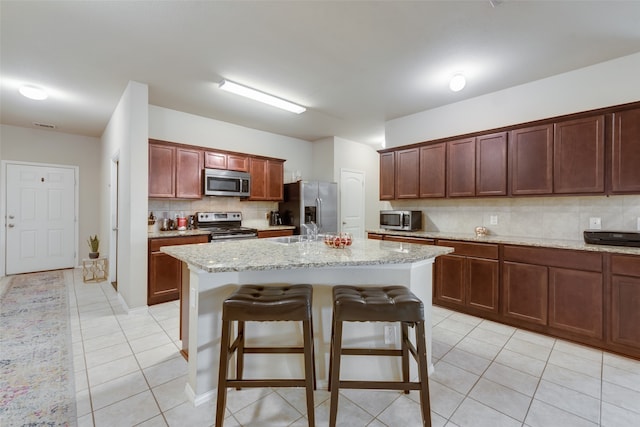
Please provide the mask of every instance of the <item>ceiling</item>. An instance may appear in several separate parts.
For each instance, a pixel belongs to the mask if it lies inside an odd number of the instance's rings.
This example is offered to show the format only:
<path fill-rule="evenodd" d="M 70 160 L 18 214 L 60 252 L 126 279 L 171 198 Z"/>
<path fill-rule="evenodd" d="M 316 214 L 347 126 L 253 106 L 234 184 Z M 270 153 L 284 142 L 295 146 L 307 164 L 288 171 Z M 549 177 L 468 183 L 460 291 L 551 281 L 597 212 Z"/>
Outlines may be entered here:
<path fill-rule="evenodd" d="M 34 122 L 54 125 L 61 132 L 100 137 L 129 80 L 148 84 L 150 104 L 310 141 L 332 136 L 378 145 L 383 140 L 385 121 L 635 53 L 640 51 L 640 1 L 349 1 L 43 1 L 0 1 L 0 111 L 1 123 L 32 128 Z M 298 116 L 221 91 L 216 85 L 224 78 L 245 84 L 307 106 L 308 110 Z M 46 88 L 51 95 L 46 101 L 33 101 L 18 95 L 17 86 L 26 83 Z M 467 74 L 467 87 L 457 94 L 448 89 L 448 78 L 460 70 Z"/>

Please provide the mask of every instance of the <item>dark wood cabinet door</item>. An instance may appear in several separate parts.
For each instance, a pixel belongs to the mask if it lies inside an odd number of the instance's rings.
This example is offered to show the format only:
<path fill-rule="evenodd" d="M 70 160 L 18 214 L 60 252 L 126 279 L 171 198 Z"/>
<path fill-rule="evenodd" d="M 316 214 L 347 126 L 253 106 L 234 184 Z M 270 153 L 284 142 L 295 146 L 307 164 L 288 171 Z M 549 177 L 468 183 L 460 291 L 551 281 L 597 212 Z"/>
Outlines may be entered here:
<path fill-rule="evenodd" d="M 506 317 L 537 324 L 546 325 L 548 318 L 548 268 L 544 266 L 526 264 L 511 262 L 503 262 L 503 315 Z"/>
<path fill-rule="evenodd" d="M 202 198 L 202 189 L 203 185 L 202 174 L 203 164 L 202 155 L 202 151 L 198 150 L 182 148 L 176 148 L 176 198 L 181 198 L 198 199 Z"/>
<path fill-rule="evenodd" d="M 385 153 L 380 153 L 380 200 L 393 200 L 395 197 L 395 152 L 389 152 Z"/>
<path fill-rule="evenodd" d="M 179 296 L 181 281 L 181 263 L 178 259 L 161 252 L 154 252 L 149 255 L 148 305 L 156 304 L 177 299 Z"/>
<path fill-rule="evenodd" d="M 475 159 L 476 141 L 475 137 L 467 139 L 454 141 L 449 141 L 447 145 L 447 195 L 451 197 L 475 196 L 475 169 L 476 163 Z"/>
<path fill-rule="evenodd" d="M 250 197 L 251 200 L 266 200 L 267 196 L 267 159 L 251 158 L 249 163 L 250 167 L 251 180 Z"/>
<path fill-rule="evenodd" d="M 227 163 L 228 159 L 227 154 L 223 153 L 207 151 L 204 154 L 204 167 L 207 168 L 220 169 L 227 170 Z"/>
<path fill-rule="evenodd" d="M 637 350 L 636 355 L 640 355 L 640 277 L 613 275 L 611 282 L 611 342 L 630 347 Z"/>
<path fill-rule="evenodd" d="M 614 114 L 614 123 L 612 147 L 611 166 L 612 179 L 611 180 L 612 192 L 619 193 L 632 192 L 636 193 L 640 192 L 640 149 L 640 109 L 619 112 Z"/>
<path fill-rule="evenodd" d="M 435 299 L 438 301 L 464 306 L 465 302 L 465 280 L 466 276 L 465 271 L 465 257 L 450 255 L 445 255 L 437 258 L 435 270 L 436 272 L 436 282 Z"/>
<path fill-rule="evenodd" d="M 283 182 L 284 178 L 284 165 L 283 161 L 267 160 L 267 190 L 266 199 L 273 201 L 282 201 L 284 192 Z"/>
<path fill-rule="evenodd" d="M 598 339 L 603 339 L 603 275 L 600 273 L 558 268 L 549 268 L 549 326 L 575 334 Z"/>
<path fill-rule="evenodd" d="M 498 303 L 499 299 L 499 264 L 498 260 L 492 260 L 468 257 L 466 261 L 467 263 L 468 276 L 466 294 L 466 304 L 471 307 L 486 311 L 489 311 L 497 313 L 499 309 Z"/>
<path fill-rule="evenodd" d="M 604 193 L 604 176 L 605 163 L 604 156 L 605 152 L 604 145 L 604 115 L 562 122 L 554 124 L 554 177 L 553 181 L 554 193 L 560 194 L 567 193 Z"/>
<path fill-rule="evenodd" d="M 175 197 L 175 148 L 170 146 L 153 144 L 149 143 L 149 193 L 148 197 L 153 198 L 171 198 Z"/>
<path fill-rule="evenodd" d="M 493 134 L 478 136 L 476 139 L 476 178 L 475 183 L 476 189 L 475 196 L 502 196 L 507 195 L 507 132 L 501 132 Z"/>
<path fill-rule="evenodd" d="M 511 195 L 551 194 L 553 189 L 553 125 L 548 125 L 512 130 L 509 137 L 510 167 L 510 177 Z"/>
<path fill-rule="evenodd" d="M 418 198 L 419 196 L 419 150 L 417 147 L 412 149 L 400 150 L 395 153 L 396 159 L 396 182 L 395 199 Z"/>
<path fill-rule="evenodd" d="M 419 154 L 419 198 L 444 198 L 446 195 L 446 174 L 445 170 L 446 160 L 446 143 L 441 143 L 420 147 Z"/>

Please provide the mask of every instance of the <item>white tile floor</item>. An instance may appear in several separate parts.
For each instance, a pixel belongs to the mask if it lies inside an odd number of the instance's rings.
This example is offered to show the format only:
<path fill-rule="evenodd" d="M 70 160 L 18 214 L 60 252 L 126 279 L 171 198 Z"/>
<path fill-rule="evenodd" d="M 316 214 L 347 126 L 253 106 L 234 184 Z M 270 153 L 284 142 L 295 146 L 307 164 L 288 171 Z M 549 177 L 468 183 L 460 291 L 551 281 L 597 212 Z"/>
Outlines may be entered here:
<path fill-rule="evenodd" d="M 430 379 L 433 426 L 528 426 L 532 427 L 575 426 L 640 426 L 640 362 L 440 308 L 433 307 L 433 320 L 435 372 Z M 187 364 L 179 354 L 177 301 L 153 306 L 146 313 L 125 314 L 110 283 L 84 284 L 79 270 L 68 270 L 70 305 L 79 426 L 212 426 L 216 407 L 212 402 L 195 408 L 187 401 L 184 391 Z M 306 426 L 304 393 L 296 389 L 248 389 L 240 391 L 229 390 L 226 426 Z M 421 426 L 417 393 L 406 397 L 398 392 L 345 390 L 341 395 L 338 416 L 338 426 Z M 329 393 L 319 389 L 316 393 L 316 419 L 319 426 L 328 425 Z"/>

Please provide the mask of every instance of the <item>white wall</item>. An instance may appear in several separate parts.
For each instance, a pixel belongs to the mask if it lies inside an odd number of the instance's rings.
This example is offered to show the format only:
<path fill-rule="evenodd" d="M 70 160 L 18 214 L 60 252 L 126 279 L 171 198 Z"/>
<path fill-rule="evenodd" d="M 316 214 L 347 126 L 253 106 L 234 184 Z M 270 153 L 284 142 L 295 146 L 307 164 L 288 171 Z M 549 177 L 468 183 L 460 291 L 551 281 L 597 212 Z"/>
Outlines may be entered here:
<path fill-rule="evenodd" d="M 149 113 L 149 138 L 199 146 L 285 159 L 284 170 L 285 182 L 290 181 L 291 171 L 301 171 L 303 179 L 308 179 L 312 166 L 312 147 L 310 142 L 298 139 L 244 127 L 232 124 L 161 107 L 150 105 L 148 109 Z"/>
<path fill-rule="evenodd" d="M 640 52 L 632 55 L 489 94 L 389 121 L 385 125 L 386 146 L 390 148 L 414 143 L 517 124 L 535 120 L 626 103 L 640 100 Z"/>
<path fill-rule="evenodd" d="M 119 208 L 118 255 L 117 259 L 118 271 L 118 292 L 129 309 L 145 307 L 147 302 L 147 238 L 148 150 L 148 85 L 135 82 L 129 82 L 102 136 L 100 195 L 101 201 L 100 232 L 102 236 L 111 236 L 110 199 L 111 165 L 113 157 L 119 157 L 119 181 L 118 190 Z"/>
<path fill-rule="evenodd" d="M 79 211 L 77 244 L 78 250 L 78 260 L 88 257 L 88 248 L 86 241 L 89 235 L 102 233 L 99 226 L 100 208 L 100 199 L 99 195 L 100 181 L 99 166 L 100 142 L 98 138 L 69 134 L 56 131 L 26 128 L 6 125 L 0 125 L 0 140 L 2 144 L 1 160 L 41 163 L 63 165 L 77 166 L 79 171 Z M 2 255 L 5 247 L 4 234 L 0 242 Z M 3 261 L 0 274 L 5 270 Z M 1 183 L 3 191 L 5 185 Z M 3 255 L 0 259 L 5 260 Z"/>

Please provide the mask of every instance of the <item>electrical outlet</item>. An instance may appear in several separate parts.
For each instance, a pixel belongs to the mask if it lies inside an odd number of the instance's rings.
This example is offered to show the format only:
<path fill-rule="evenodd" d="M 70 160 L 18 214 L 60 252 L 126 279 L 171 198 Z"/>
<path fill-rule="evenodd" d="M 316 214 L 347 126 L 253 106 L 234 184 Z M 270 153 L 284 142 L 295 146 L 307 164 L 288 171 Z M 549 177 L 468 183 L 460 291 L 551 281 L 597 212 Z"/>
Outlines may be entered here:
<path fill-rule="evenodd" d="M 498 216 L 496 215 L 491 215 L 490 218 L 490 225 L 498 225 Z"/>
<path fill-rule="evenodd" d="M 265 213 L 265 217 L 268 221 L 270 218 L 270 213 L 268 212 Z"/>
<path fill-rule="evenodd" d="M 590 217 L 589 220 L 589 229 L 596 230 L 600 230 L 601 228 L 601 218 L 599 217 Z"/>
<path fill-rule="evenodd" d="M 387 344 L 394 344 L 395 342 L 395 326 L 389 325 L 388 326 L 384 326 L 384 343 Z"/>

